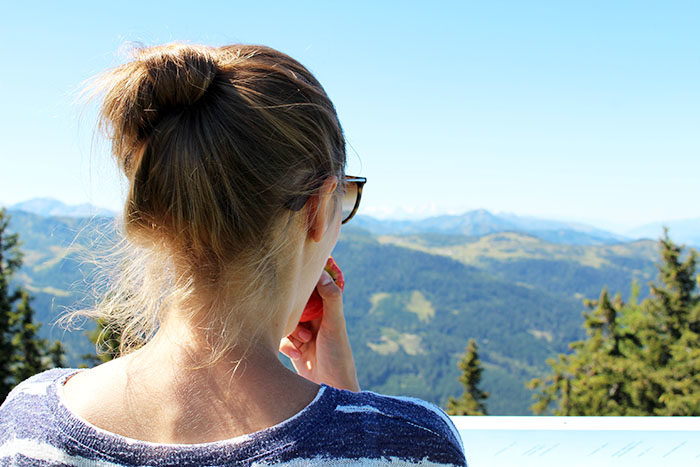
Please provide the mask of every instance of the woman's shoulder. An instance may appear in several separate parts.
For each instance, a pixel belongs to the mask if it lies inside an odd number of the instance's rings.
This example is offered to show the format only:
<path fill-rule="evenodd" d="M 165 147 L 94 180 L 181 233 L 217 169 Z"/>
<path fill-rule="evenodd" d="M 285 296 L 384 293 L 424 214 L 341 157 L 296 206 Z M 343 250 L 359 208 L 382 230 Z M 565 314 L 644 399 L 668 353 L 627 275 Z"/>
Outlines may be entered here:
<path fill-rule="evenodd" d="M 355 392 L 332 389 L 334 395 L 333 428 L 339 431 L 335 434 L 343 437 L 347 449 L 347 439 L 352 439 L 359 450 L 366 448 L 379 450 L 390 457 L 394 456 L 403 460 L 420 461 L 428 460 L 439 464 L 456 465 L 466 465 L 461 437 L 449 417 L 438 406 L 416 398 L 384 395 L 369 391 Z"/>
<path fill-rule="evenodd" d="M 61 368 L 57 368 L 42 372 L 31 377 L 22 382 L 10 391 L 5 400 L 0 407 L 0 414 L 11 412 L 15 412 L 22 407 L 39 403 L 48 396 L 48 388 L 53 384 L 60 380 L 64 380 L 69 376 L 80 370 Z"/>
<path fill-rule="evenodd" d="M 370 391 L 353 392 L 347 391 L 341 391 L 340 401 L 335 410 L 345 413 L 357 413 L 376 414 L 392 420 L 402 420 L 417 428 L 431 431 L 438 435 L 446 438 L 453 439 L 461 444 L 461 440 L 458 432 L 447 414 L 436 405 L 417 398 L 410 397 L 385 395 Z"/>
<path fill-rule="evenodd" d="M 33 376 L 16 386 L 8 395 L 0 407 L 0 465 L 9 460 L 22 463 L 17 459 L 28 459 L 26 452 L 43 452 L 47 449 L 54 450 L 46 443 L 59 430 L 53 425 L 55 402 L 51 399 L 55 397 L 55 385 L 77 371 L 73 369 L 52 369 Z"/>

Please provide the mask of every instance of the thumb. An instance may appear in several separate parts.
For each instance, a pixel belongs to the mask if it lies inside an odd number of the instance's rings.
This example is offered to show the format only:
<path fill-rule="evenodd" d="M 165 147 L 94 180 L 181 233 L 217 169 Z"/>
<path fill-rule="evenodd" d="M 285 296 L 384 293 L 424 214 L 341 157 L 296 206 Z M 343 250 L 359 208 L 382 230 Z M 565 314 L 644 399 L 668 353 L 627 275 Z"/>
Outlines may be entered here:
<path fill-rule="evenodd" d="M 319 294 L 323 299 L 324 303 L 329 302 L 333 303 L 342 299 L 342 291 L 333 280 L 329 273 L 324 269 L 317 285 L 317 289 Z"/>
<path fill-rule="evenodd" d="M 342 291 L 333 280 L 329 273 L 324 270 L 317 285 L 317 290 L 323 302 L 323 308 L 322 325 L 330 329 L 340 330 L 344 329 L 345 323 L 342 300 Z"/>

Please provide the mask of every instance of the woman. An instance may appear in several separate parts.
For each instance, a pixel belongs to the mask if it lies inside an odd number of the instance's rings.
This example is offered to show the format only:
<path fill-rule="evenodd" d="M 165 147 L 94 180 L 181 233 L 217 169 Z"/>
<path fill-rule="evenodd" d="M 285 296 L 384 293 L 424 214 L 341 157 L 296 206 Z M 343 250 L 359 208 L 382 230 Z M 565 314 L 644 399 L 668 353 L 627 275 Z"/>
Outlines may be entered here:
<path fill-rule="evenodd" d="M 99 78 L 97 87 L 104 92 L 101 121 L 111 140 L 114 157 L 129 181 L 123 224 L 126 244 L 118 282 L 95 311 L 86 314 L 107 322 L 121 333 L 122 357 L 88 370 L 52 370 L 27 380 L 12 392 L 0 411 L 0 463 L 33 464 L 37 462 L 100 465 L 299 465 L 398 464 L 465 465 L 460 439 L 451 422 L 439 409 L 423 402 L 360 392 L 343 314 L 341 290 L 323 268 L 338 238 L 341 223 L 347 222 L 357 209 L 362 181 L 345 176 L 345 141 L 335 110 L 320 84 L 300 63 L 268 47 L 239 45 L 218 48 L 174 44 L 137 50 L 133 60 Z M 323 301 L 323 317 L 299 324 L 301 312 L 315 287 Z M 288 370 L 278 359 L 278 350 L 290 357 L 297 372 Z"/>

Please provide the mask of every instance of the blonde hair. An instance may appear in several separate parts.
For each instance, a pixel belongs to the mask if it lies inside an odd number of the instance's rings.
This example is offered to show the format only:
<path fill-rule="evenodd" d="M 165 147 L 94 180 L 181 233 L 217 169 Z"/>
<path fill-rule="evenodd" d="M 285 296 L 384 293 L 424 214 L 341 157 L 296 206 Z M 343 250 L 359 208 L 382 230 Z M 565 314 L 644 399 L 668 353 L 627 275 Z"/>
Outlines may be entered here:
<path fill-rule="evenodd" d="M 123 241 L 118 273 L 97 307 L 79 313 L 99 320 L 121 334 L 121 352 L 127 352 L 151 339 L 164 317 L 163 313 L 174 305 L 187 305 L 193 296 L 210 295 L 210 310 L 230 302 L 225 284 L 236 280 L 240 294 L 233 308 L 227 315 L 204 313 L 200 322 L 211 331 L 214 359 L 242 337 L 239 331 L 244 322 L 267 323 L 275 310 L 259 310 L 265 316 L 243 316 L 251 311 L 244 305 L 265 294 L 274 295 L 288 260 L 285 255 L 289 229 L 304 225 L 295 212 L 329 175 L 338 176 L 342 183 L 345 166 L 345 139 L 333 105 L 314 75 L 299 63 L 283 53 L 264 46 L 232 45 L 218 48 L 178 43 L 135 50 L 131 61 L 104 74 L 95 81 L 95 88 L 104 95 L 99 124 L 111 140 L 113 156 L 130 183 L 122 220 Z"/>

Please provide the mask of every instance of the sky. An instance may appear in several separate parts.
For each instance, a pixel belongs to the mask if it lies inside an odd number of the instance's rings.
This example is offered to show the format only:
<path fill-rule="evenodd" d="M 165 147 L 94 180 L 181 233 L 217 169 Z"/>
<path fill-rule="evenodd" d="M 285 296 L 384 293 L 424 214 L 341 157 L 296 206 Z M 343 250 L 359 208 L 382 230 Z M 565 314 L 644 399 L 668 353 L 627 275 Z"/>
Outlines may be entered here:
<path fill-rule="evenodd" d="M 124 51 L 131 42 L 153 45 L 175 41 L 220 45 L 238 42 L 266 44 L 295 57 L 317 76 L 336 106 L 349 145 L 349 174 L 368 177 L 360 213 L 378 217 L 413 218 L 478 209 L 557 219 L 576 220 L 620 231 L 655 221 L 700 218 L 700 3 L 675 1 L 461 1 L 457 2 L 365 1 L 341 2 L 129 1 L 5 2 L 0 19 L 0 90 L 3 105 L 0 114 L 0 204 L 9 205 L 36 197 L 52 197 L 70 204 L 89 203 L 118 210 L 125 186 L 111 162 L 108 145 L 95 136 L 95 106 L 77 101 L 85 80 L 128 59 Z"/>

